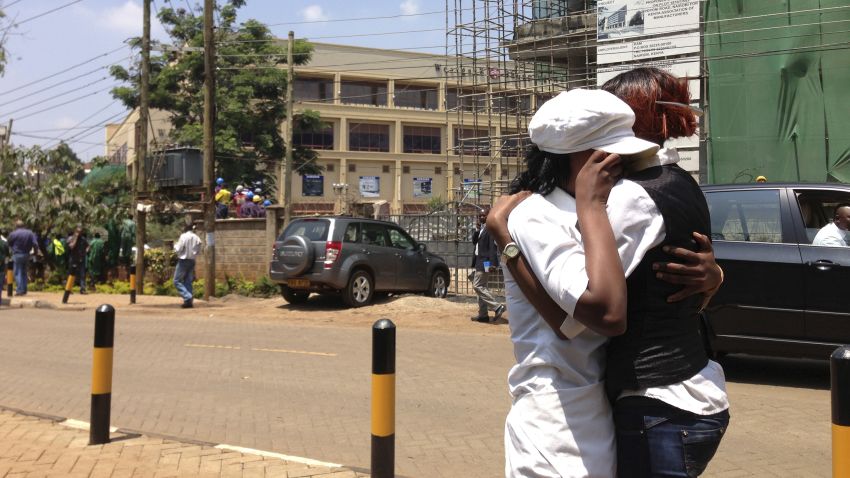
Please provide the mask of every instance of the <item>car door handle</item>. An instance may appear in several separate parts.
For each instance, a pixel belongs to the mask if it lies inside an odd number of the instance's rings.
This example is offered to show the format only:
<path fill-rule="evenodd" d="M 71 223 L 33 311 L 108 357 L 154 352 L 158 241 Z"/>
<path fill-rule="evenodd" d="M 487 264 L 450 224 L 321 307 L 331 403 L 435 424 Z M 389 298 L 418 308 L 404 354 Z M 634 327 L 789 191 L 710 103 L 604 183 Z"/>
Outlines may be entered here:
<path fill-rule="evenodd" d="M 364 248 L 365 249 L 361 249 L 361 252 L 367 255 L 370 255 L 370 251 Z"/>
<path fill-rule="evenodd" d="M 816 268 L 821 271 L 826 271 L 830 270 L 837 265 L 833 262 L 828 260 L 818 260 L 813 262 L 809 262 L 808 265 Z"/>

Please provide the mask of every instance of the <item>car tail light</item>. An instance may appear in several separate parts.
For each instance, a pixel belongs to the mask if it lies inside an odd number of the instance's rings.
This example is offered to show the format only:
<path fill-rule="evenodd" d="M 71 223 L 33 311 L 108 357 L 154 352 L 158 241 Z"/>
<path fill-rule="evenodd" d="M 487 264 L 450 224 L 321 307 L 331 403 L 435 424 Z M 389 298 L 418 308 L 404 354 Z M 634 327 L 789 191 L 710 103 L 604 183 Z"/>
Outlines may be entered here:
<path fill-rule="evenodd" d="M 342 246 L 342 242 L 338 241 L 328 241 L 326 244 L 324 267 L 326 269 L 330 269 L 340 254 Z"/>

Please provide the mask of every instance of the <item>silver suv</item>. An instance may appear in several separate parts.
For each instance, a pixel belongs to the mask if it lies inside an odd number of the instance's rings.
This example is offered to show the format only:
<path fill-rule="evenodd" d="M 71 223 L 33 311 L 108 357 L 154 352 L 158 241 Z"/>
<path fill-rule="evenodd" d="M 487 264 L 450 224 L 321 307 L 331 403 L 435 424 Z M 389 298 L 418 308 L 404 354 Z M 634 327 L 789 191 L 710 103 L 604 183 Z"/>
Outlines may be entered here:
<path fill-rule="evenodd" d="M 270 268 L 270 278 L 279 285 L 284 299 L 293 304 L 304 303 L 311 293 L 340 293 L 347 306 L 358 307 L 370 304 L 376 294 L 391 292 L 422 292 L 435 297 L 445 297 L 449 284 L 449 270 L 443 258 L 426 251 L 425 244 L 418 243 L 398 225 L 388 222 L 360 218 L 331 216 L 293 219 L 275 242 Z"/>

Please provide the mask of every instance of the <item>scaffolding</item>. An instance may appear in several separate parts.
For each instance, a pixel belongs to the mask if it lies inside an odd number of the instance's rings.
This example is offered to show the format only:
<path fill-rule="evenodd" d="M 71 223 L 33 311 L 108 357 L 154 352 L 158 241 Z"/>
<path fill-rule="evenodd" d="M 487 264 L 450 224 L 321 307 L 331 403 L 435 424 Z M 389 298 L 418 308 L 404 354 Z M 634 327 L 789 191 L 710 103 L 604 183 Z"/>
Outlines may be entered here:
<path fill-rule="evenodd" d="M 523 168 L 525 151 L 528 144 L 527 124 L 538 105 L 562 91 L 578 87 L 596 88 L 596 0 L 450 0 L 446 0 L 446 63 L 443 68 L 447 83 L 446 108 L 451 143 L 447 149 L 447 180 L 449 197 L 457 204 L 489 205 L 498 196 L 507 192 L 511 181 Z"/>

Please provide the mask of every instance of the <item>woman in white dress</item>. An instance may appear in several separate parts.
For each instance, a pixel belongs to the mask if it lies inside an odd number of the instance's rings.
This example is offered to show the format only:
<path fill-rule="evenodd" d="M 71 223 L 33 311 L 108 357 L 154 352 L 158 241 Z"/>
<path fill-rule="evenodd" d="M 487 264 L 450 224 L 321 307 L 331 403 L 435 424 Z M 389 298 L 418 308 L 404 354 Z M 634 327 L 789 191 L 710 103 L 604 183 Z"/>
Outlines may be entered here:
<path fill-rule="evenodd" d="M 602 378 L 606 371 L 606 337 L 626 332 L 625 316 L 620 313 L 627 295 L 620 281 L 628 277 L 628 318 L 631 329 L 609 349 L 608 394 L 618 408 L 617 448 L 620 456 L 619 476 L 698 476 L 709 462 L 729 420 L 722 369 L 704 356 L 695 314 L 704 299 L 693 296 L 675 304 L 665 300 L 671 295 L 678 300 L 694 292 L 711 292 L 723 281 L 704 236 L 697 236 L 709 253 L 701 255 L 694 252 L 693 230 L 707 234 L 707 207 L 696 183 L 676 165 L 676 151 L 660 150 L 658 143 L 638 151 L 636 138 L 623 135 L 618 121 L 599 121 L 625 109 L 629 132 L 635 119 L 628 105 L 606 92 L 577 92 L 573 90 L 548 101 L 532 119 L 528 131 L 536 147 L 529 156 L 528 170 L 514 182 L 515 189 L 531 190 L 538 194 L 519 196 L 497 205 L 488 223 L 498 244 L 505 246 L 512 238 L 522 252 L 521 259 L 507 259 L 506 289 L 517 362 L 508 376 L 514 404 L 506 422 L 506 475 L 511 476 L 615 476 L 614 425 Z M 608 197 L 607 212 L 614 243 L 607 243 L 594 226 L 582 196 L 582 179 L 599 154 L 587 163 L 587 148 L 626 154 L 623 164 L 632 180 L 619 181 Z M 686 101 L 673 97 L 673 111 L 666 109 L 663 94 L 648 98 L 652 108 L 638 120 L 642 126 L 654 112 L 662 111 L 662 144 L 667 135 L 694 130 Z M 683 272 L 672 281 L 690 285 L 684 292 L 656 281 L 652 266 L 671 245 L 685 258 L 699 258 L 698 266 L 666 266 L 673 272 Z M 639 92 L 663 85 L 681 96 L 683 83 L 660 70 L 645 69 L 617 84 Z M 599 254 L 619 260 L 619 273 L 601 272 Z M 627 142 L 630 152 L 617 143 L 610 145 L 612 138 Z"/>

